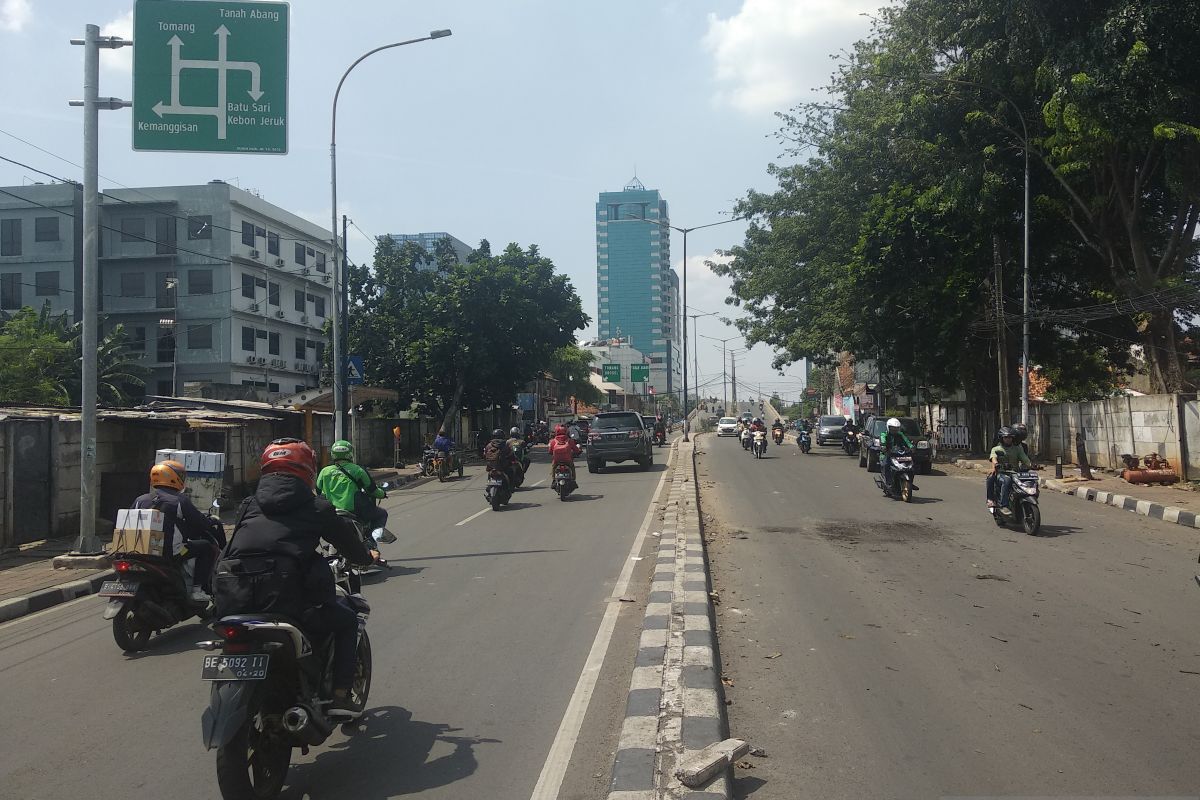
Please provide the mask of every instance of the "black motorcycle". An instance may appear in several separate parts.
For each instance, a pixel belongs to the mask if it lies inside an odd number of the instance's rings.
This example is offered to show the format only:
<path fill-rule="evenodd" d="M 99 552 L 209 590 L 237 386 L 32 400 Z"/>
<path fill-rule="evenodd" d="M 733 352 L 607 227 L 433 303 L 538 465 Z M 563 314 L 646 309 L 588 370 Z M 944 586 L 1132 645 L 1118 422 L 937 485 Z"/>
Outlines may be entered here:
<path fill-rule="evenodd" d="M 811 451 L 811 437 L 807 429 L 800 429 L 797 436 L 797 443 L 802 453 L 807 454 Z"/>
<path fill-rule="evenodd" d="M 998 526 L 1005 526 L 1006 516 L 1025 530 L 1027 534 L 1036 536 L 1040 530 L 1041 514 L 1039 503 L 1040 481 L 1036 471 L 1004 471 L 1011 483 L 1008 508 L 1010 515 L 1004 515 L 998 506 L 988 508 Z"/>
<path fill-rule="evenodd" d="M 552 485 L 552 489 L 558 495 L 560 500 L 565 501 L 567 497 L 578 485 L 572 475 L 571 467 L 565 463 L 559 463 L 555 467 Z"/>
<path fill-rule="evenodd" d="M 913 477 L 915 473 L 915 467 L 911 451 L 906 447 L 901 446 L 894 449 L 889 454 L 881 453 L 879 458 L 889 458 L 889 481 L 884 481 L 882 467 L 875 480 L 877 486 L 881 488 L 885 496 L 910 502 L 916 488 L 913 484 Z"/>
<path fill-rule="evenodd" d="M 664 430 L 655 430 L 653 437 L 654 444 L 658 446 L 665 446 L 666 442 L 666 435 Z"/>
<path fill-rule="evenodd" d="M 851 431 L 847 431 L 843 433 L 842 448 L 845 454 L 853 456 L 858 454 L 859 446 L 859 441 L 857 435 Z"/>
<path fill-rule="evenodd" d="M 333 636 L 310 639 L 293 618 L 263 613 L 226 616 L 212 625 L 220 639 L 197 643 L 204 650 L 221 653 L 204 656 L 201 679 L 211 681 L 210 704 L 202 716 L 202 737 L 207 750 L 216 749 L 217 780 L 222 799 L 274 798 L 283 790 L 293 748 L 300 747 L 305 754 L 310 747 L 323 744 L 339 722 L 325 714 L 332 699 Z M 360 714 L 366 707 L 372 679 L 372 653 L 366 626 L 371 607 L 361 595 L 349 592 L 345 560 L 338 556 L 330 558 L 340 601 L 348 605 L 359 617 L 355 675 L 349 696 L 353 709 Z"/>
<path fill-rule="evenodd" d="M 109 599 L 102 618 L 111 621 L 114 640 L 122 652 L 131 653 L 145 650 L 152 635 L 194 617 L 205 619 L 211 612 L 209 601 L 198 601 L 191 598 L 184 566 L 190 557 L 185 553 L 170 558 L 137 553 L 117 553 L 113 561 L 116 579 L 103 582 L 98 595 Z M 209 520 L 212 525 L 221 525 L 212 512 L 219 512 L 220 502 L 215 500 L 210 510 Z"/>
<path fill-rule="evenodd" d="M 491 507 L 493 511 L 499 511 L 501 507 L 507 505 L 511 500 L 513 489 L 512 481 L 508 469 L 490 468 L 487 474 L 487 484 L 485 490 L 485 498 Z"/>

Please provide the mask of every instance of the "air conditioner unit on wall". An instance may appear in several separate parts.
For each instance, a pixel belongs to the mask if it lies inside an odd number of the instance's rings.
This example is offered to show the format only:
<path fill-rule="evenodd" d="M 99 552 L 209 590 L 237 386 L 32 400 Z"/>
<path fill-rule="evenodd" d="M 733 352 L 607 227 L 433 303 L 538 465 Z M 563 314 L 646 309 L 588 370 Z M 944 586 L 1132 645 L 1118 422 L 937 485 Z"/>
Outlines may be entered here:
<path fill-rule="evenodd" d="M 303 268 L 300 274 L 303 276 L 308 276 L 311 274 L 311 270 L 308 268 Z"/>
<path fill-rule="evenodd" d="M 264 357 L 257 357 L 257 363 L 260 365 L 265 365 L 266 363 L 266 358 Z"/>
<path fill-rule="evenodd" d="M 251 355 L 246 357 L 246 363 L 253 363 L 256 361 L 256 357 L 253 355 Z"/>
<path fill-rule="evenodd" d="M 257 249 L 251 249 L 249 252 L 250 258 L 255 259 L 259 259 L 261 255 Z"/>
<path fill-rule="evenodd" d="M 322 277 L 322 281 L 326 283 L 330 283 L 331 276 L 328 274 L 324 274 Z"/>
<path fill-rule="evenodd" d="M 300 320 L 301 323 L 305 323 L 309 322 L 308 315 L 304 314 L 306 315 L 301 315 Z"/>
<path fill-rule="evenodd" d="M 285 265 L 285 260 L 281 258 L 276 258 L 275 263 L 276 267 L 281 267 Z"/>
<path fill-rule="evenodd" d="M 259 305 L 256 301 L 255 303 L 251 303 L 248 310 L 252 312 L 257 312 L 260 310 Z"/>
<path fill-rule="evenodd" d="M 276 316 L 281 319 L 285 318 L 285 313 L 281 310 L 276 311 Z"/>

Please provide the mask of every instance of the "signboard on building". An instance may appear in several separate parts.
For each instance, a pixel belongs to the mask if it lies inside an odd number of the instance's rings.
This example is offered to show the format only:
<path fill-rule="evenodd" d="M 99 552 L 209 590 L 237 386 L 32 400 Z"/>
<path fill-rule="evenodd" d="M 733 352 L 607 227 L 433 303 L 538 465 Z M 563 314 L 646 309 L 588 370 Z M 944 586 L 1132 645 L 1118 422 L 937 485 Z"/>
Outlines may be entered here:
<path fill-rule="evenodd" d="M 603 380 L 612 383 L 619 383 L 621 380 L 621 364 L 602 364 L 602 372 Z"/>
<path fill-rule="evenodd" d="M 647 382 L 649 377 L 649 364 L 630 364 L 630 379 L 632 383 L 636 383 Z"/>
<path fill-rule="evenodd" d="M 134 19 L 133 86 L 133 146 L 134 150 L 287 154 L 289 4 L 278 2 L 212 2 L 208 0 L 137 0 Z"/>

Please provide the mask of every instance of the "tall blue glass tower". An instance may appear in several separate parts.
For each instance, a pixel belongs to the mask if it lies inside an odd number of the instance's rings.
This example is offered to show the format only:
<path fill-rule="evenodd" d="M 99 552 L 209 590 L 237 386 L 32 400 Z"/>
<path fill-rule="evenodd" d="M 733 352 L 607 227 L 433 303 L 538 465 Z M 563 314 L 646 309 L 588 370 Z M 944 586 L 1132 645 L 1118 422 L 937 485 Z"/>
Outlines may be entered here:
<path fill-rule="evenodd" d="M 682 388 L 681 338 L 682 330 L 678 277 L 670 267 L 669 206 L 657 190 L 647 190 L 635 176 L 620 192 L 601 192 L 596 207 L 597 276 L 598 290 L 598 333 L 600 339 L 627 338 L 631 346 L 647 354 L 651 362 L 649 385 L 655 388 L 656 394 L 679 393 Z"/>

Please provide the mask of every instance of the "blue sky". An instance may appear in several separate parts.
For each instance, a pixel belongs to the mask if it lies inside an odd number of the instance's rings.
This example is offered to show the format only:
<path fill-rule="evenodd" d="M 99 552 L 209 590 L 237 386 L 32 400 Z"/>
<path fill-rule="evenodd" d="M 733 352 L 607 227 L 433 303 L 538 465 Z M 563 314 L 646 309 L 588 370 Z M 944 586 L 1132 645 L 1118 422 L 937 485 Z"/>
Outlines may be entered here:
<path fill-rule="evenodd" d="M 322 225 L 329 226 L 329 118 L 333 91 L 342 72 L 360 54 L 379 45 L 450 27 L 454 36 L 376 54 L 355 69 L 341 93 L 338 133 L 339 208 L 367 235 L 445 229 L 466 242 L 535 244 L 574 280 L 589 316 L 596 316 L 594 205 L 598 192 L 618 190 L 636 173 L 646 186 L 664 192 L 675 226 L 692 227 L 719 220 L 748 189 L 773 189 L 765 168 L 780 156 L 774 113 L 813 97 L 835 67 L 830 57 L 868 32 L 866 13 L 879 6 L 878 0 L 447 0 L 435 3 L 401 0 L 292 0 L 291 11 L 289 152 L 286 156 L 144 153 L 131 151 L 129 111 L 101 112 L 100 174 L 129 186 L 188 184 L 223 178 Z M 68 44 L 93 22 L 111 34 L 132 35 L 132 0 L 0 0 L 0 68 L 7 77 L 0 128 L 71 162 L 81 161 L 81 114 L 66 103 L 81 95 L 82 49 Z M 714 251 L 741 242 L 743 226 L 735 222 L 689 236 L 689 313 L 737 314 L 726 304 L 727 284 L 703 266 Z M 794 393 L 801 384 L 770 369 L 770 351 L 760 344 L 739 361 L 739 381 Z M 0 133 L 0 153 L 65 178 L 80 179 L 79 169 Z M 99 93 L 131 99 L 131 49 L 104 53 Z M 720 396 L 721 346 L 699 339 L 700 384 L 711 381 Z M 27 170 L 0 163 L 0 184 L 17 185 L 39 179 Z M 721 338 L 737 335 L 714 316 L 698 320 L 700 334 Z M 350 258 L 368 261 L 372 244 L 352 228 Z M 671 251 L 680 269 L 682 245 L 676 233 Z"/>

